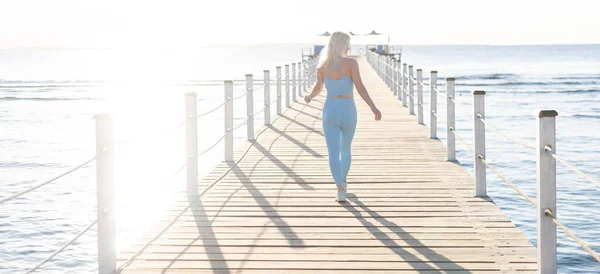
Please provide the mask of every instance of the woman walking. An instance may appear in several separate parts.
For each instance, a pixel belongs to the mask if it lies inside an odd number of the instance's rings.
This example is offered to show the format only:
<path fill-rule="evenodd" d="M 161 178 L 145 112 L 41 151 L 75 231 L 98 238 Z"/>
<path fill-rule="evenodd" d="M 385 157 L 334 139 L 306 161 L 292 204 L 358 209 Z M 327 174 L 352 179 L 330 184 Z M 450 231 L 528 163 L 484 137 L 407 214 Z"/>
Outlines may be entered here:
<path fill-rule="evenodd" d="M 337 202 L 346 202 L 347 178 L 351 163 L 351 145 L 355 132 L 357 120 L 357 112 L 355 102 L 353 98 L 353 84 L 356 88 L 358 93 L 369 106 L 374 114 L 377 121 L 381 120 L 381 112 L 376 108 L 361 80 L 357 59 L 347 57 L 350 45 L 350 36 L 342 32 L 334 32 L 330 37 L 328 45 L 322 50 L 317 71 L 317 81 L 310 95 L 304 97 L 307 104 L 320 93 L 324 84 L 327 91 L 327 97 L 323 109 L 322 124 L 328 149 L 330 170 L 338 190 L 336 198 Z"/>

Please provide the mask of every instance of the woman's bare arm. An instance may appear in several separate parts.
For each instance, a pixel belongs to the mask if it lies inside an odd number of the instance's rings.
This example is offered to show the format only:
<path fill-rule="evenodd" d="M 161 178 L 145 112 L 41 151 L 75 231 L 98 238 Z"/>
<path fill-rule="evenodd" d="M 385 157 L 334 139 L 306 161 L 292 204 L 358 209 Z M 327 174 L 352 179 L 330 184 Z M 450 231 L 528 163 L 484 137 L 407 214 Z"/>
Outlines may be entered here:
<path fill-rule="evenodd" d="M 323 87 L 324 81 L 321 68 L 320 70 L 319 68 L 317 71 L 317 82 L 313 88 L 311 94 L 304 98 L 307 103 L 309 102 L 314 98 L 321 92 Z"/>
<path fill-rule="evenodd" d="M 381 114 L 380 112 L 375 105 L 367 91 L 363 83 L 360 75 L 358 63 L 356 59 L 351 59 L 352 69 L 352 79 L 357 90 L 359 94 L 371 109 L 375 115 L 376 120 L 380 120 L 381 118 Z"/>

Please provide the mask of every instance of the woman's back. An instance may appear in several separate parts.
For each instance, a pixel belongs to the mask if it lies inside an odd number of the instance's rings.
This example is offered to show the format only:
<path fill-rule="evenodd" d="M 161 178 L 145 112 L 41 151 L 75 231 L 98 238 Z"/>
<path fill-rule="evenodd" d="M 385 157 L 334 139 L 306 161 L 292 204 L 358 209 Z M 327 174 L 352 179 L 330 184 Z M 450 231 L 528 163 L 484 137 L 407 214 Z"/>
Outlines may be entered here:
<path fill-rule="evenodd" d="M 324 83 L 327 90 L 327 94 L 335 96 L 352 94 L 353 88 L 353 82 L 351 77 L 352 73 L 351 58 L 343 58 L 338 64 L 334 64 L 327 66 L 322 67 L 321 69 L 324 76 Z"/>

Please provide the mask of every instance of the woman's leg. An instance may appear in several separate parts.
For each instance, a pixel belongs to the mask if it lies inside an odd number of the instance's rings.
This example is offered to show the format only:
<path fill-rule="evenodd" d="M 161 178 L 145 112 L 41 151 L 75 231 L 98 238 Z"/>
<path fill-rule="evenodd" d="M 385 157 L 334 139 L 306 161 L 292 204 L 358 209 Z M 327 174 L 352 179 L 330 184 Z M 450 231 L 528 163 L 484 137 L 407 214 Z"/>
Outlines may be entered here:
<path fill-rule="evenodd" d="M 341 138 L 340 142 L 341 164 L 342 174 L 344 182 L 346 182 L 347 175 L 349 172 L 351 164 L 351 146 L 355 133 L 357 121 L 357 115 L 355 106 L 353 101 L 348 107 L 348 113 L 343 117 L 341 125 Z"/>
<path fill-rule="evenodd" d="M 351 146 L 352 142 L 355 132 L 356 127 L 356 123 L 352 123 L 347 125 L 343 125 L 341 128 L 341 141 L 340 139 L 341 145 L 340 149 L 341 159 L 341 168 L 343 181 L 345 182 L 351 166 Z"/>
<path fill-rule="evenodd" d="M 343 186 L 343 182 L 344 178 L 342 173 L 342 169 L 340 161 L 340 142 L 341 130 L 339 126 L 335 125 L 330 125 L 324 124 L 323 126 L 326 142 L 328 149 L 328 153 L 330 170 L 337 187 Z"/>

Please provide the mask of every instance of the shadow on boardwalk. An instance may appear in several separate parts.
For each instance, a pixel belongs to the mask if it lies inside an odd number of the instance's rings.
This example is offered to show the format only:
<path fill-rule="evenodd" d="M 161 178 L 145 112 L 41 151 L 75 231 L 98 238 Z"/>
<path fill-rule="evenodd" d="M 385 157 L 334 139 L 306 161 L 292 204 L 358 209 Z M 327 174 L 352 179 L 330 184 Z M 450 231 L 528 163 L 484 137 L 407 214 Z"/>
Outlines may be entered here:
<path fill-rule="evenodd" d="M 413 237 L 409 233 L 404 230 L 397 224 L 383 217 L 375 211 L 371 209 L 358 199 L 356 195 L 348 193 L 347 198 L 348 202 L 340 204 L 348 211 L 353 214 L 356 218 L 374 237 L 400 257 L 406 262 L 410 264 L 415 270 L 422 271 L 441 271 L 451 269 L 453 274 L 456 271 L 464 271 L 469 274 L 467 270 L 440 254 L 428 248 L 417 239 Z M 395 243 L 395 241 L 391 238 L 375 224 L 369 222 L 366 218 L 376 219 L 387 228 L 393 228 L 394 233 L 403 240 L 411 240 L 416 242 L 419 247 L 411 248 L 429 260 L 424 262 L 415 255 L 408 252 L 402 252 L 402 247 Z M 363 216 L 358 209 L 362 209 L 369 216 Z"/>

